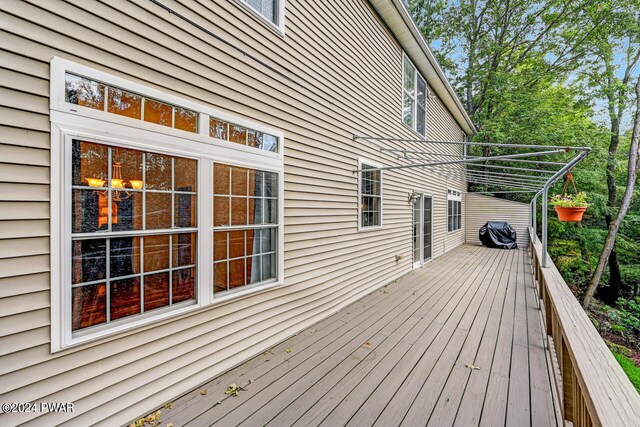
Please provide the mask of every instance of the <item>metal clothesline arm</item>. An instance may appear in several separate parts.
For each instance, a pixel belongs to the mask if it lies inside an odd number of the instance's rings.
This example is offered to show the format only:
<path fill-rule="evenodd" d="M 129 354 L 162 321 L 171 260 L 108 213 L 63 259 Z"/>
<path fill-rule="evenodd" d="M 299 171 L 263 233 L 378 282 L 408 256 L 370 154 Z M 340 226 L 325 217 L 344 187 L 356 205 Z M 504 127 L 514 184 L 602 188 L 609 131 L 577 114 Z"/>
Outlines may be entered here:
<path fill-rule="evenodd" d="M 478 146 L 504 148 L 531 148 L 536 149 L 541 148 L 560 149 L 566 152 L 573 151 L 580 151 L 589 149 L 589 147 L 557 146 L 533 144 L 513 144 L 491 143 L 476 142 L 454 141 L 438 141 L 422 139 L 379 137 L 354 136 L 353 140 L 379 141 L 411 142 L 425 144 L 448 144 L 470 146 Z"/>
<path fill-rule="evenodd" d="M 556 154 L 564 152 L 564 150 L 556 149 L 556 150 L 536 152 L 503 155 L 483 157 L 477 157 L 459 160 L 435 162 L 429 163 L 404 165 L 373 168 L 366 169 L 367 171 L 386 170 L 393 170 L 409 168 L 434 166 L 452 164 L 462 164 L 466 163 L 502 159 L 508 159 L 524 157 L 531 157 L 542 156 L 552 154 Z M 362 172 L 362 169 L 357 169 L 352 172 Z"/>
<path fill-rule="evenodd" d="M 512 167 L 506 166 L 487 164 L 481 164 L 471 163 L 467 166 L 480 167 L 494 169 L 498 169 L 511 170 L 527 172 L 535 173 L 548 174 L 553 174 L 558 171 L 552 170 L 545 170 L 525 168 Z"/>

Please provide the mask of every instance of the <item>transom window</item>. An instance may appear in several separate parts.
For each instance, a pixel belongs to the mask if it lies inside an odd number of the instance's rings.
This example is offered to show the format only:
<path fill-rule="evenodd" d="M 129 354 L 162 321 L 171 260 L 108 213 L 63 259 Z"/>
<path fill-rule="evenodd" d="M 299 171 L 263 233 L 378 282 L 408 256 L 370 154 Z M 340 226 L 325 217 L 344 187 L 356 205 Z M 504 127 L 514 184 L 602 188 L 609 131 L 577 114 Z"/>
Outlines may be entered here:
<path fill-rule="evenodd" d="M 454 190 L 449 189 L 447 198 L 448 202 L 448 232 L 456 231 L 461 229 L 462 221 L 462 195 L 460 191 Z"/>
<path fill-rule="evenodd" d="M 196 214 L 197 210 L 196 160 L 122 148 L 80 140 L 72 140 L 72 262 L 72 329 L 76 331 L 183 303 L 195 302 L 195 287 L 197 232 Z"/>
<path fill-rule="evenodd" d="M 256 148 L 266 151 L 273 152 L 278 152 L 278 138 L 272 135 L 252 129 L 231 123 L 212 117 L 210 121 L 209 135 L 214 138 L 220 139 L 238 144 Z"/>
<path fill-rule="evenodd" d="M 361 229 L 382 227 L 382 170 L 374 170 L 379 166 L 372 164 L 361 162 L 360 166 L 359 189 L 360 196 L 359 205 L 359 228 Z"/>
<path fill-rule="evenodd" d="M 427 90 L 425 80 L 410 60 L 406 54 L 403 54 L 403 123 L 424 137 L 426 133 L 426 127 L 425 123 L 426 115 L 426 100 Z"/>
<path fill-rule="evenodd" d="M 66 73 L 65 80 L 65 99 L 68 103 L 144 121 L 191 132 L 197 134 L 197 113 L 191 110 L 152 99 L 126 90 L 73 74 Z"/>

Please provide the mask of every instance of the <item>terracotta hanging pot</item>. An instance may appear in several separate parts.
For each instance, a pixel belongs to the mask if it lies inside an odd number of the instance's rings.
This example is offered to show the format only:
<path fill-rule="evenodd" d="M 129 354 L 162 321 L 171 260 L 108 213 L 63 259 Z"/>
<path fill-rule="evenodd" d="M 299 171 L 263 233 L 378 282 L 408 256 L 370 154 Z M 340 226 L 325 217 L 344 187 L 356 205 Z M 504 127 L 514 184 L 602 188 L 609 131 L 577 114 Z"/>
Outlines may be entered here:
<path fill-rule="evenodd" d="M 554 206 L 558 216 L 559 221 L 564 222 L 580 222 L 587 207 L 564 207 Z"/>

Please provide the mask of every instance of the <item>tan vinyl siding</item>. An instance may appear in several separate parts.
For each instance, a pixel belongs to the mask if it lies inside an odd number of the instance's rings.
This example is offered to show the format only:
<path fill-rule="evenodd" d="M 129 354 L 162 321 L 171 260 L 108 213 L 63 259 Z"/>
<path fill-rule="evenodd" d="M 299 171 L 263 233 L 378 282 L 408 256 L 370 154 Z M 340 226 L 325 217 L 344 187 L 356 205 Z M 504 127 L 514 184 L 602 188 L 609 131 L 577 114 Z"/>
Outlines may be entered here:
<path fill-rule="evenodd" d="M 466 217 L 466 242 L 480 245 L 478 233 L 481 227 L 488 221 L 507 221 L 516 231 L 518 244 L 520 248 L 525 247 L 528 243 L 528 233 L 530 209 L 529 205 L 512 201 L 474 194 L 467 193 L 465 200 L 467 206 Z"/>
<path fill-rule="evenodd" d="M 374 231 L 357 233 L 357 159 L 362 156 L 386 165 L 402 164 L 394 156 L 384 155 L 368 143 L 352 141 L 352 135 L 417 137 L 400 122 L 402 51 L 366 0 L 326 2 L 287 0 L 285 38 L 275 34 L 234 1 L 210 0 L 161 1 L 229 43 L 225 44 L 146 0 L 83 2 L 17 1 L 0 2 L 0 353 L 0 393 L 5 401 L 75 402 L 74 414 L 0 414 L 0 425 L 28 423 L 50 425 L 72 420 L 75 425 L 118 425 L 157 407 L 332 313 L 365 294 L 411 270 L 411 208 L 406 198 L 412 190 L 428 192 L 434 197 L 434 257 L 464 242 L 464 231 L 446 234 L 446 188 L 466 191 L 464 180 L 416 170 L 384 172 L 384 228 Z M 54 55 L 285 131 L 285 285 L 232 300 L 50 355 L 49 198 L 49 62 Z M 462 130 L 440 101 L 432 95 L 428 103 L 427 133 L 432 138 L 461 140 Z M 237 49 L 245 51 L 279 71 L 273 72 Z M 437 149 L 459 152 L 460 147 L 443 146 Z M 405 255 L 399 263 L 394 256 Z"/>

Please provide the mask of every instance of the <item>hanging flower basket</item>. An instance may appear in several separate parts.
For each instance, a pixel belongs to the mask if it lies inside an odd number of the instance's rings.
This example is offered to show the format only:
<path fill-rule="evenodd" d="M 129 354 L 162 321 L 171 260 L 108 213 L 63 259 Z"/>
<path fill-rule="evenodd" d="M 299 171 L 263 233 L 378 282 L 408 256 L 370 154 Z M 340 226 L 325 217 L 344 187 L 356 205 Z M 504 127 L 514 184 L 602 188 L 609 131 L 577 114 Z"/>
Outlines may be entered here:
<path fill-rule="evenodd" d="M 558 215 L 558 219 L 562 222 L 580 222 L 589 205 L 587 201 L 587 195 L 583 191 L 575 194 L 570 194 L 556 195 L 551 198 L 550 202 L 554 207 Z"/>

